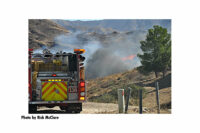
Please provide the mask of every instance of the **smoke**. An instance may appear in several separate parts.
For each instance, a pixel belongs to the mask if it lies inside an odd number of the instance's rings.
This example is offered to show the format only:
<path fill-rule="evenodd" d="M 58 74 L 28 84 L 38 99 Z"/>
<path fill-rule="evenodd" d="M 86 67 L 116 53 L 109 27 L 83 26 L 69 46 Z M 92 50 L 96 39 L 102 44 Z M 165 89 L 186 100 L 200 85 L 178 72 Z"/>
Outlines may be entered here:
<path fill-rule="evenodd" d="M 88 59 L 86 69 L 86 78 L 92 78 L 101 77 L 112 74 L 125 71 L 126 70 L 128 70 L 128 66 L 121 60 L 120 61 L 120 57 L 112 53 L 112 51 L 108 49 L 104 48 L 100 49 L 99 49 Z"/>
<path fill-rule="evenodd" d="M 67 52 L 73 52 L 73 49 L 84 49 L 87 51 L 82 55 L 86 57 L 85 63 L 86 69 L 86 79 L 101 77 L 116 73 L 123 72 L 127 70 L 132 69 L 140 65 L 140 62 L 136 55 L 139 53 L 141 53 L 139 41 L 143 40 L 145 36 L 145 33 L 141 32 L 137 33 L 128 33 L 130 34 L 125 33 L 115 32 L 107 34 L 94 33 L 93 31 L 92 33 L 86 32 L 73 32 L 67 35 L 60 35 L 56 37 L 55 36 L 54 42 L 55 42 L 53 46 L 47 49 L 50 49 L 52 53 L 55 53 L 60 51 Z M 38 52 L 42 53 L 41 52 L 45 47 L 38 49 L 33 53 Z"/>
<path fill-rule="evenodd" d="M 139 41 L 143 39 L 144 39 L 145 35 L 137 34 L 137 36 L 129 35 L 125 33 L 119 33 L 115 34 L 108 34 L 100 43 L 102 47 L 92 54 L 89 59 L 88 57 L 86 68 L 86 78 L 88 79 L 106 76 L 112 74 L 126 71 L 127 70 L 132 69 L 137 66 L 141 65 L 140 60 L 135 56 L 139 53 L 141 53 L 140 45 Z"/>

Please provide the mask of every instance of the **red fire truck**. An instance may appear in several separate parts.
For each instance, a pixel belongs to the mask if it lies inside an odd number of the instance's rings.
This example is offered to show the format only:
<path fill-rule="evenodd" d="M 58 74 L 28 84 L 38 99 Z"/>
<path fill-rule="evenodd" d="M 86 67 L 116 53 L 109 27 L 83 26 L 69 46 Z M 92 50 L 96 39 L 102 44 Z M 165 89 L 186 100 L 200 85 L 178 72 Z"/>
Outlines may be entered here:
<path fill-rule="evenodd" d="M 53 55 L 48 49 L 43 50 L 43 53 L 33 53 L 33 49 L 29 49 L 29 104 L 28 102 L 29 108 L 29 113 L 33 113 L 37 112 L 37 107 L 41 106 L 45 106 L 50 108 L 55 106 L 59 106 L 61 110 L 64 110 L 68 112 L 80 113 L 82 110 L 82 104 L 86 99 L 86 92 L 85 79 L 83 62 L 85 59 L 85 57 L 81 55 L 86 51 L 83 49 L 74 49 L 74 53 L 68 53 L 60 51 Z"/>

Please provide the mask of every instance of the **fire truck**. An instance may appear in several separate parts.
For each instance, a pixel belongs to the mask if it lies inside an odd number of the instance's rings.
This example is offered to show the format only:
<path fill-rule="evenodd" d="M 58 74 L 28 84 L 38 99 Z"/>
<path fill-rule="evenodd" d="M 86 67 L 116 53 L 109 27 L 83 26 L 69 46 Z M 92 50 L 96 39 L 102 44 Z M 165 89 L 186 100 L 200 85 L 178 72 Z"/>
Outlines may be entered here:
<path fill-rule="evenodd" d="M 37 107 L 41 106 L 45 106 L 49 108 L 52 108 L 56 106 L 59 106 L 61 110 L 65 110 L 66 112 L 73 113 L 80 113 L 82 110 L 82 103 L 86 101 L 86 88 L 85 84 L 84 63 L 85 57 L 81 55 L 86 51 L 83 49 L 74 49 L 74 53 L 67 53 L 61 51 L 53 54 L 47 49 L 43 50 L 43 53 L 33 53 L 33 49 L 29 49 L 29 92 L 29 113 L 33 113 L 37 112 Z"/>

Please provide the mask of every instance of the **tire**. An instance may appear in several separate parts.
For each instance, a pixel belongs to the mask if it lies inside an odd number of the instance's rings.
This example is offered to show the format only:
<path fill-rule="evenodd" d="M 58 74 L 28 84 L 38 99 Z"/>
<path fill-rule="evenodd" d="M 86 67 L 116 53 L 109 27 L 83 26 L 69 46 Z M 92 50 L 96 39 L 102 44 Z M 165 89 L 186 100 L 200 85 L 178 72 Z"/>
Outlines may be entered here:
<path fill-rule="evenodd" d="M 65 106 L 59 106 L 61 110 L 66 110 L 68 108 Z"/>
<path fill-rule="evenodd" d="M 75 111 L 75 115 L 77 113 L 78 114 L 82 111 Z"/>
<path fill-rule="evenodd" d="M 66 113 L 80 113 L 82 110 L 82 103 L 70 103 L 72 104 L 68 104 L 67 106 L 60 106 L 61 111 L 62 110 L 65 110 Z"/>
<path fill-rule="evenodd" d="M 74 104 L 70 104 L 68 110 L 69 111 L 71 111 L 71 113 L 80 113 L 82 110 L 82 103 L 72 103 Z"/>
<path fill-rule="evenodd" d="M 72 113 L 72 112 L 69 108 L 68 106 L 60 106 L 60 109 L 65 111 L 67 113 Z"/>
<path fill-rule="evenodd" d="M 37 111 L 37 105 L 35 105 L 29 104 L 29 114 L 34 113 L 38 112 Z"/>

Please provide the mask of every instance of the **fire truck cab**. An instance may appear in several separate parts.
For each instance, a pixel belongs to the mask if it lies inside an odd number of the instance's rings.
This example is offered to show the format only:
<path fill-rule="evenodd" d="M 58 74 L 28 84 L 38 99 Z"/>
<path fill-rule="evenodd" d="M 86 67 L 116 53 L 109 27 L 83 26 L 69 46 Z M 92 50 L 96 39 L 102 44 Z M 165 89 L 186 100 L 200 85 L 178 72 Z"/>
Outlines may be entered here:
<path fill-rule="evenodd" d="M 42 54 L 33 54 L 33 49 L 29 49 L 29 105 L 29 113 L 33 113 L 37 112 L 37 107 L 41 106 L 45 106 L 50 108 L 55 106 L 59 106 L 61 110 L 64 110 L 70 113 L 74 112 L 75 113 L 80 113 L 82 110 L 82 104 L 86 99 L 86 92 L 85 79 L 83 62 L 86 58 L 80 55 L 86 51 L 83 49 L 74 49 L 74 53 L 68 53 L 60 51 L 53 55 L 49 50 L 45 49 Z"/>

